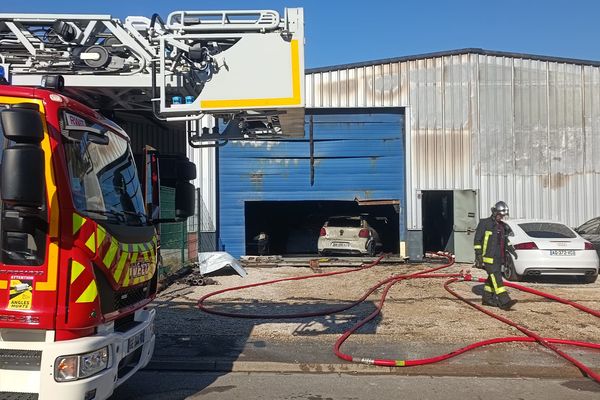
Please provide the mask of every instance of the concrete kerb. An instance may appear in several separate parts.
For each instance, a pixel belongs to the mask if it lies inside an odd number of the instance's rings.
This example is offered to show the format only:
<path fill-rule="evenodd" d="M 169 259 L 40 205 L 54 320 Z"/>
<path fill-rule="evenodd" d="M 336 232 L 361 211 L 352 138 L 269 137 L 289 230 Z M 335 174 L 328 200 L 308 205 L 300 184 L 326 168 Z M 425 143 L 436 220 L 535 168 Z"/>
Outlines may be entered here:
<path fill-rule="evenodd" d="M 262 361 L 229 361 L 217 359 L 205 359 L 199 360 L 162 358 L 151 361 L 145 370 L 164 371 L 185 371 L 226 373 L 231 372 L 258 373 L 324 373 L 347 374 L 382 375 L 426 376 L 497 377 L 544 378 L 548 379 L 583 378 L 582 373 L 576 368 L 567 364 L 550 366 L 498 365 L 489 364 L 469 365 L 450 365 L 446 363 L 404 368 L 380 367 L 365 364 L 347 363 L 332 364 L 328 363 L 319 364 L 270 362 Z"/>

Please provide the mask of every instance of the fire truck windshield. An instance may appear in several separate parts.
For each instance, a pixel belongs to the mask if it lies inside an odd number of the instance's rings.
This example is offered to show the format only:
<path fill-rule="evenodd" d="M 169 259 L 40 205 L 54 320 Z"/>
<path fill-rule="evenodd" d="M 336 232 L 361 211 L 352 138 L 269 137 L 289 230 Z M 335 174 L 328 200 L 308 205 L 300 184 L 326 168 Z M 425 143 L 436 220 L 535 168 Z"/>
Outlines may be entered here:
<path fill-rule="evenodd" d="M 63 140 L 69 174 L 72 197 L 75 208 L 93 219 L 115 224 L 140 225 L 146 225 L 148 221 L 145 213 L 141 187 L 128 141 L 116 133 L 98 124 L 92 124 L 83 118 L 64 111 Z M 86 128 L 91 128 L 88 135 Z"/>

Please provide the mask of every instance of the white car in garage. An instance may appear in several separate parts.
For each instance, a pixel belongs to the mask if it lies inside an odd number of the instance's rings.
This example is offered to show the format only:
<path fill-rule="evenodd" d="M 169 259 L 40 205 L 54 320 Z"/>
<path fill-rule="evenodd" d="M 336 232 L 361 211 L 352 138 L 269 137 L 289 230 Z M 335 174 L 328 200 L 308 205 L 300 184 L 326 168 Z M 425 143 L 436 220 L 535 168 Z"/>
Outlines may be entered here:
<path fill-rule="evenodd" d="M 329 254 L 334 254 L 365 255 L 373 256 L 381 250 L 382 244 L 376 230 L 370 226 L 368 222 L 361 216 L 337 216 L 329 218 L 321 228 L 318 240 L 318 251 L 320 255 Z"/>
<path fill-rule="evenodd" d="M 507 262 L 502 274 L 507 280 L 518 281 L 524 276 L 557 275 L 566 275 L 577 276 L 587 283 L 595 282 L 598 276 L 599 264 L 599 257 L 592 244 L 580 236 L 568 226 L 557 222 L 527 219 L 504 220 L 510 229 L 509 236 L 509 245 L 513 247 L 507 256 Z"/>

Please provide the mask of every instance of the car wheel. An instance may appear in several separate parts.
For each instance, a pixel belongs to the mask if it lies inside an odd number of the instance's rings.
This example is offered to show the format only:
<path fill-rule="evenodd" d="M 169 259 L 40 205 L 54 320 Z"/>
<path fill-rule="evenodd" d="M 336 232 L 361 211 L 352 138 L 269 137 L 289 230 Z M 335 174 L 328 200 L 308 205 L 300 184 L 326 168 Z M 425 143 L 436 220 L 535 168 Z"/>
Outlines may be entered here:
<path fill-rule="evenodd" d="M 516 272 L 512 256 L 509 256 L 507 259 L 506 265 L 503 267 L 502 272 L 503 277 L 507 280 L 512 281 L 518 281 L 516 282 L 522 281 L 523 276 L 516 273 Z"/>
<path fill-rule="evenodd" d="M 374 257 L 376 254 L 376 249 L 374 241 L 371 241 L 368 246 L 368 247 L 367 251 L 369 256 Z"/>

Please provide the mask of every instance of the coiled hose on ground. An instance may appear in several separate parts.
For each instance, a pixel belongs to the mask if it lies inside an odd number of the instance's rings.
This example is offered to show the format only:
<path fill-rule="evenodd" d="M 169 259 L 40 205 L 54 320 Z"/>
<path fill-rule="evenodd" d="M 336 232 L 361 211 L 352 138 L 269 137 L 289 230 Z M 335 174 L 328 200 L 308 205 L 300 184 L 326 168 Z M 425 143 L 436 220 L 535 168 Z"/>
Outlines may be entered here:
<path fill-rule="evenodd" d="M 442 265 L 409 274 L 398 274 L 380 281 L 370 288 L 357 300 L 348 304 L 315 312 L 271 315 L 234 313 L 221 311 L 207 307 L 203 304 L 207 299 L 223 293 L 283 282 L 321 278 L 361 271 L 378 265 L 384 257 L 380 257 L 373 262 L 357 268 L 274 280 L 224 289 L 209 293 L 198 300 L 198 307 L 204 312 L 216 315 L 238 318 L 263 319 L 281 319 L 315 317 L 338 313 L 351 308 L 361 303 L 376 290 L 383 287 L 380 299 L 374 311 L 341 335 L 335 343 L 333 349 L 337 357 L 350 362 L 389 367 L 404 367 L 431 364 L 451 358 L 477 348 L 498 343 L 515 342 L 536 342 L 551 350 L 571 363 L 581 370 L 583 374 L 600 383 L 600 374 L 593 371 L 590 367 L 556 347 L 556 344 L 596 349 L 600 349 L 600 343 L 595 343 L 552 338 L 545 338 L 530 330 L 508 319 L 466 299 L 451 289 L 450 285 L 460 282 L 485 282 L 484 278 L 475 278 L 467 273 L 434 273 L 454 265 L 454 257 L 448 253 L 437 253 L 435 256 L 448 261 Z M 472 307 L 500 321 L 517 329 L 527 336 L 521 337 L 509 337 L 495 338 L 477 342 L 438 356 L 420 359 L 402 360 L 359 358 L 342 352 L 340 346 L 355 332 L 378 315 L 382 309 L 389 291 L 396 283 L 410 279 L 433 279 L 447 278 L 444 284 L 444 288 L 455 297 L 463 301 Z M 581 311 L 600 318 L 600 311 L 591 309 L 580 304 L 554 295 L 513 283 L 505 282 L 506 286 L 539 296 L 571 306 Z"/>

